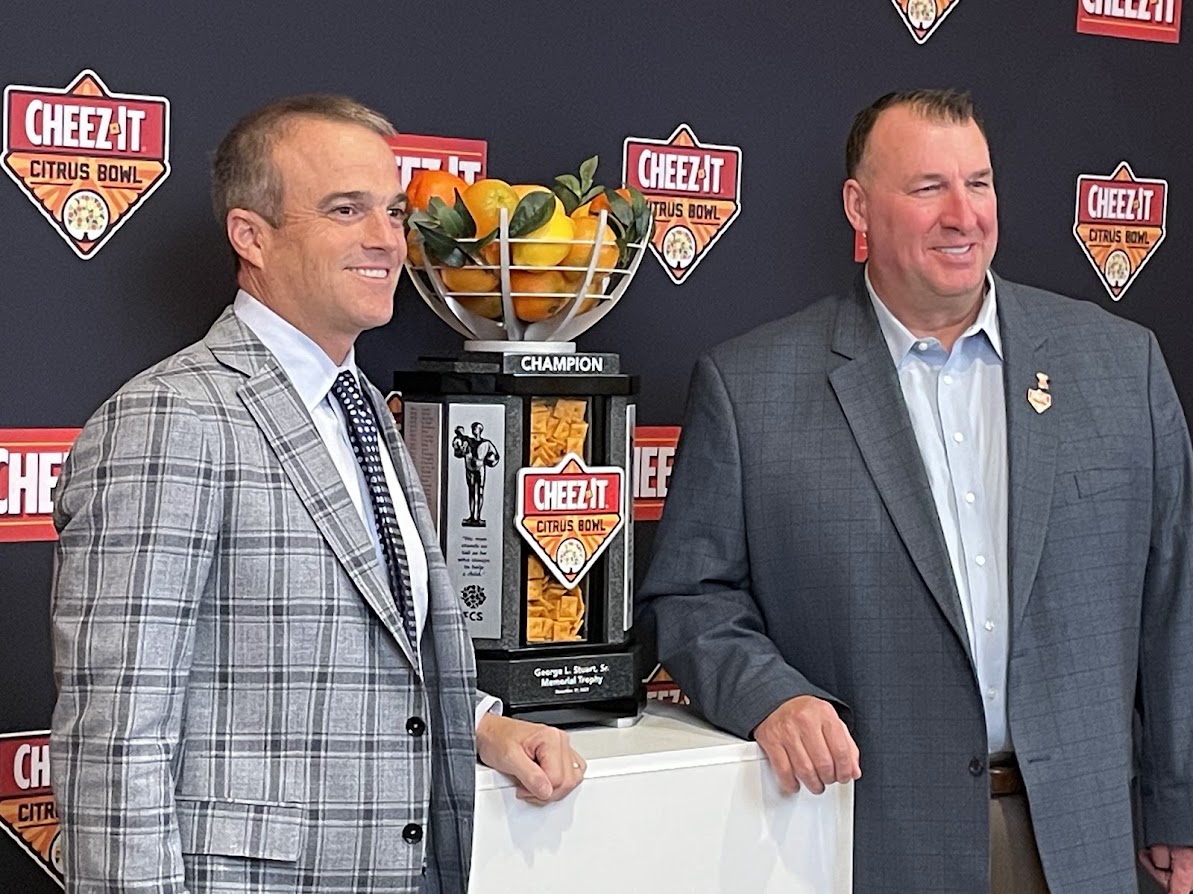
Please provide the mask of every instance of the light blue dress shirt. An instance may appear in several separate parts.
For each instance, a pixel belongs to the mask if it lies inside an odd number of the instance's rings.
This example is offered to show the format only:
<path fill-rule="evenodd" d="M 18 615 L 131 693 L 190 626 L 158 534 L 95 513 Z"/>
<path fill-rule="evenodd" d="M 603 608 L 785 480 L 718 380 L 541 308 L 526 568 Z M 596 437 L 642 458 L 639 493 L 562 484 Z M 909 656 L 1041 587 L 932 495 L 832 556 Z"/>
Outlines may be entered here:
<path fill-rule="evenodd" d="M 1002 348 L 996 311 L 994 278 L 987 272 L 987 290 L 978 316 L 947 352 L 935 337 L 916 338 L 886 307 L 871 285 L 867 270 L 866 285 L 893 360 L 927 474 L 960 598 L 984 709 L 990 753 L 1012 751 L 1007 719 L 1006 687 L 1009 640 L 1007 537 L 1008 464 Z"/>

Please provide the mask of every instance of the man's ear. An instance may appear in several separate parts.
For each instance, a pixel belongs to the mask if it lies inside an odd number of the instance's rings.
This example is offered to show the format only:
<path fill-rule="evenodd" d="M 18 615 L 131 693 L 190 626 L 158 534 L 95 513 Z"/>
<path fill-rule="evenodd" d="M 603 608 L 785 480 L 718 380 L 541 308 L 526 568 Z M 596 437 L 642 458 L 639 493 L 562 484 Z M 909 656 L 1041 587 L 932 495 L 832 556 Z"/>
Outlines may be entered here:
<path fill-rule="evenodd" d="M 258 268 L 263 266 L 264 254 L 268 247 L 273 230 L 272 226 L 258 213 L 246 209 L 234 208 L 228 212 L 226 219 L 226 230 L 228 241 L 238 256 L 250 266 Z"/>
<path fill-rule="evenodd" d="M 865 192 L 858 180 L 851 178 L 846 180 L 843 186 L 842 193 L 844 212 L 854 230 L 865 235 L 868 229 L 868 212 Z"/>

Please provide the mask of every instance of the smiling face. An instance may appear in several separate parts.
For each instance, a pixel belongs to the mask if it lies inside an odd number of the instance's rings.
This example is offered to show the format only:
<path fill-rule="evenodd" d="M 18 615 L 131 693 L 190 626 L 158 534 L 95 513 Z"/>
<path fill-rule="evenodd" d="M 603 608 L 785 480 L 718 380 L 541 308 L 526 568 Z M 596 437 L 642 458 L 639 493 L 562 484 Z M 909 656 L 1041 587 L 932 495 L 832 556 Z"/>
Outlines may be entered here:
<path fill-rule="evenodd" d="M 281 223 L 275 228 L 255 214 L 253 241 L 246 252 L 242 250 L 241 286 L 318 343 L 335 363 L 341 363 L 360 332 L 385 324 L 392 317 L 394 292 L 406 250 L 403 228 L 406 205 L 392 153 L 382 136 L 359 124 L 304 116 L 292 121 L 274 145 L 271 157 L 282 182 Z"/>
<path fill-rule="evenodd" d="M 936 311 L 957 316 L 976 312 L 984 293 L 986 273 L 997 247 L 997 206 L 988 146 L 979 126 L 972 121 L 961 124 L 927 118 L 909 105 L 897 105 L 883 111 L 875 123 L 855 179 L 847 180 L 844 189 L 845 210 L 853 226 L 866 234 L 868 246 L 868 272 L 875 291 L 897 317 Z"/>

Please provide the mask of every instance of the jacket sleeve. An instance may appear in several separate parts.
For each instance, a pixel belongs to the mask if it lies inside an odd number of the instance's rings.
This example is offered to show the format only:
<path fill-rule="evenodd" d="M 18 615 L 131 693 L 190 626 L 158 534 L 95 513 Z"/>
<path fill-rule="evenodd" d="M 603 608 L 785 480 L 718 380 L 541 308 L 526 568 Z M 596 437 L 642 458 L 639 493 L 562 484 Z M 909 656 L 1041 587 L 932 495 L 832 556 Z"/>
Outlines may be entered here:
<path fill-rule="evenodd" d="M 52 777 L 62 833 L 66 892 L 184 892 L 185 881 L 174 793 L 185 692 L 192 658 L 196 612 L 211 564 L 220 512 L 219 488 L 201 420 L 171 391 L 142 380 L 113 397 L 84 428 L 65 464 L 55 496 L 55 523 L 60 531 L 52 605 L 54 669 L 58 693 L 51 735 Z"/>
<path fill-rule="evenodd" d="M 647 639 L 654 633 L 659 660 L 708 720 L 740 736 L 749 738 L 755 727 L 783 702 L 798 695 L 813 695 L 845 707 L 831 695 L 815 686 L 785 661 L 765 631 L 763 619 L 751 592 L 750 547 L 747 533 L 742 452 L 734 404 L 723 377 L 712 359 L 704 356 L 696 365 L 689 391 L 685 417 L 649 571 L 637 597 L 636 618 Z"/>
<path fill-rule="evenodd" d="M 1149 385 L 1154 447 L 1151 544 L 1142 601 L 1138 694 L 1141 734 L 1139 745 L 1140 783 L 1145 844 L 1193 845 L 1193 539 L 1193 456 L 1184 415 L 1154 336 L 1149 339 Z"/>

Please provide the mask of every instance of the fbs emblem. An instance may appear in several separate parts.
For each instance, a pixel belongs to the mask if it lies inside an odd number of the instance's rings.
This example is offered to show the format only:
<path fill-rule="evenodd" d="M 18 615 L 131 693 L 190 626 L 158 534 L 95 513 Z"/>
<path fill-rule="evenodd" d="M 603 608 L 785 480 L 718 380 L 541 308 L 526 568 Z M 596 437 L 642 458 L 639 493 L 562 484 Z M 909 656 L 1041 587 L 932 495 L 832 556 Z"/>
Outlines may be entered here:
<path fill-rule="evenodd" d="M 90 260 L 169 174 L 169 101 L 161 96 L 111 93 L 95 72 L 84 69 L 66 89 L 12 85 L 5 89 L 3 167 L 81 259 Z"/>
<path fill-rule="evenodd" d="M 682 284 L 740 213 L 741 149 L 736 146 L 701 143 L 687 124 L 680 124 L 666 141 L 628 136 L 623 143 L 623 182 L 640 190 L 647 199 L 655 219 L 655 226 L 650 249 L 676 285 Z"/>
<path fill-rule="evenodd" d="M 59 823 L 50 783 L 49 760 L 49 732 L 0 733 L 0 825 L 41 868 L 61 886 L 63 882 L 63 865 Z"/>
<path fill-rule="evenodd" d="M 923 45 L 944 20 L 956 7 L 961 0 L 891 0 L 917 44 Z"/>
<path fill-rule="evenodd" d="M 1166 235 L 1167 180 L 1137 178 L 1126 161 L 1121 161 L 1111 175 L 1081 174 L 1078 179 L 1073 233 L 1112 299 L 1120 300 Z"/>
<path fill-rule="evenodd" d="M 553 576 L 566 588 L 576 587 L 624 524 L 626 515 L 624 470 L 617 467 L 589 467 L 574 453 L 567 453 L 555 467 L 522 467 L 517 473 L 517 510 L 514 525 Z"/>
<path fill-rule="evenodd" d="M 1027 394 L 1028 402 L 1039 415 L 1045 412 L 1052 404 L 1052 396 L 1049 390 L 1050 384 L 1049 377 L 1046 373 L 1036 372 L 1037 383 L 1036 387 L 1028 390 Z"/>

